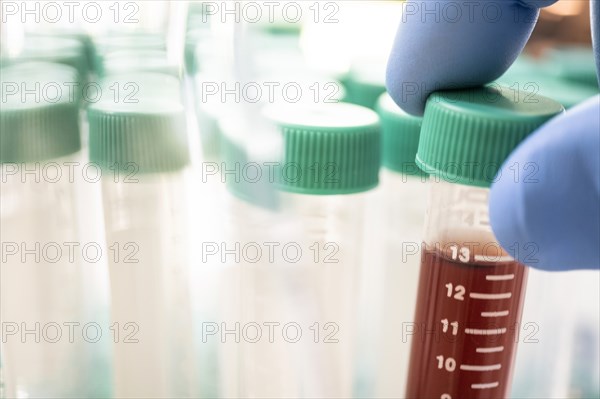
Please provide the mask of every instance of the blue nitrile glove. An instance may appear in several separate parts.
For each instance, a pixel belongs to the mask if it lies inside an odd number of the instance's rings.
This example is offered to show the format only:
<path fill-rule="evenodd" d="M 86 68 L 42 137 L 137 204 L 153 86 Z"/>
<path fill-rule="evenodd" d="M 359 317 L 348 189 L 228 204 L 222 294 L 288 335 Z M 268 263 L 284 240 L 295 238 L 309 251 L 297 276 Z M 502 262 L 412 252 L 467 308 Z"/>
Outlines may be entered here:
<path fill-rule="evenodd" d="M 531 266 L 550 270 L 593 269 L 600 267 L 600 98 L 597 97 L 544 125 L 519 147 L 506 163 L 501 176 L 515 175 L 510 169 L 520 165 L 522 173 L 529 162 L 538 170 L 526 180 L 523 175 L 518 179 L 501 178 L 491 189 L 490 214 L 493 229 L 500 243 L 507 249 L 521 248 L 517 252 L 511 251 L 517 258 Z M 422 115 L 427 96 L 434 90 L 482 85 L 497 79 L 506 71 L 523 49 L 534 27 L 540 7 L 552 4 L 557 0 L 486 0 L 482 1 L 427 0 L 423 1 L 409 1 L 404 5 L 405 11 L 390 59 L 387 76 L 388 90 L 397 103 L 408 113 Z M 597 62 L 600 68 L 600 0 L 592 0 L 593 28 Z M 455 11 L 458 5 L 462 13 L 460 19 Z M 426 14 L 437 7 L 437 14 Z M 529 242 L 535 245 L 533 254 Z"/>
<path fill-rule="evenodd" d="M 532 266 L 552 270 L 575 269 L 596 269 L 600 261 L 600 96 L 596 96 L 565 114 L 552 120 L 527 139 L 511 156 L 502 169 L 502 176 L 492 188 L 490 202 L 490 217 L 495 235 L 505 248 L 520 248 L 516 256 Z M 520 174 L 515 180 L 515 170 L 519 170 Z M 526 245 L 533 242 L 536 247 Z"/>

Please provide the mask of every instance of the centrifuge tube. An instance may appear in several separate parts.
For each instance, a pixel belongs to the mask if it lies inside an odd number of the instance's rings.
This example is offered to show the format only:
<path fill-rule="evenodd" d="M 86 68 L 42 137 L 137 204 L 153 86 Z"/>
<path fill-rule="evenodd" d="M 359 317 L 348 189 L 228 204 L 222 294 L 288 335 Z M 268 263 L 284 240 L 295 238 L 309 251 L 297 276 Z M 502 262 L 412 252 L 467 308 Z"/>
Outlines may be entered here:
<path fill-rule="evenodd" d="M 219 122 L 222 133 L 223 177 L 227 191 L 223 197 L 225 240 L 211 251 L 219 261 L 219 303 L 220 317 L 223 321 L 220 334 L 224 339 L 220 340 L 222 392 L 224 396 L 265 398 L 294 397 L 300 396 L 297 368 L 291 353 L 294 346 L 284 341 L 281 331 L 286 319 L 285 299 L 287 294 L 282 283 L 282 269 L 276 255 L 289 240 L 285 231 L 286 222 L 278 211 L 278 199 L 265 165 L 277 158 L 280 153 L 278 132 L 272 127 L 249 116 L 243 107 L 237 107 L 230 105 L 228 115 Z"/>
<path fill-rule="evenodd" d="M 361 378 L 365 380 L 360 386 L 373 385 L 373 394 L 365 391 L 364 395 L 380 397 L 400 397 L 404 394 L 412 334 L 408 325 L 413 321 L 420 264 L 420 244 L 425 220 L 426 202 L 428 191 L 427 177 L 415 163 L 415 159 L 419 141 L 422 118 L 406 114 L 394 103 L 389 94 L 384 93 L 376 104 L 382 127 L 382 169 L 380 173 L 381 184 L 378 189 L 375 204 L 371 203 L 373 210 L 368 218 L 373 230 L 368 236 L 366 245 L 372 246 L 365 261 L 370 265 L 364 271 L 371 281 L 363 281 L 368 285 L 363 317 L 360 348 L 363 352 L 359 364 Z M 403 332 L 402 339 L 398 339 L 398 332 Z M 375 330 L 372 325 L 381 325 Z"/>
<path fill-rule="evenodd" d="M 152 79 L 145 78 L 134 82 L 140 86 L 139 93 L 149 93 L 133 102 L 125 101 L 127 97 L 103 98 L 88 109 L 90 129 L 90 160 L 100 166 L 106 237 L 108 247 L 112 313 L 111 333 L 114 346 L 114 397 L 182 397 L 193 396 L 194 366 L 192 348 L 192 328 L 188 270 L 186 254 L 186 169 L 189 164 L 184 108 L 173 96 L 144 90 L 144 86 L 152 84 Z M 155 85 L 164 80 L 158 79 Z"/>
<path fill-rule="evenodd" d="M 303 255 L 293 263 L 288 262 L 288 289 L 295 291 L 293 312 L 309 336 L 296 345 L 304 360 L 299 365 L 302 372 L 302 391 L 306 397 L 351 397 L 353 385 L 358 302 L 362 263 L 365 206 L 371 198 L 370 191 L 377 186 L 380 160 L 380 128 L 377 114 L 361 106 L 340 103 L 336 104 L 302 105 L 282 107 L 273 106 L 266 109 L 265 113 L 280 128 L 283 139 L 283 157 L 276 184 L 281 193 L 282 208 L 286 218 L 296 223 L 297 242 Z"/>
<path fill-rule="evenodd" d="M 78 99 L 42 90 L 59 82 L 78 82 L 77 70 L 69 66 L 43 62 L 31 62 L 2 68 L 2 105 L 0 109 L 0 169 L 2 180 L 0 194 L 0 235 L 2 239 L 2 262 L 0 273 L 2 340 L 2 364 L 7 397 L 72 397 L 78 394 L 88 396 L 106 387 L 106 380 L 97 376 L 103 372 L 92 359 L 101 358 L 103 343 L 90 344 L 82 330 L 83 326 L 98 319 L 89 319 L 98 299 L 86 283 L 97 276 L 93 261 L 98 244 L 82 242 L 80 215 L 77 211 L 82 192 L 80 176 L 82 162 Z M 81 250 L 90 247 L 89 254 Z M 98 372 L 95 382 L 93 369 Z"/>
<path fill-rule="evenodd" d="M 521 259 L 535 256 L 535 243 L 522 244 L 517 248 L 508 248 L 510 254 L 499 246 L 491 229 L 488 214 L 489 187 L 494 180 L 515 176 L 496 176 L 500 167 L 512 150 L 534 130 L 548 120 L 564 110 L 560 104 L 541 96 L 533 96 L 533 101 L 516 101 L 525 95 L 516 96 L 510 89 L 498 87 L 436 93 L 430 97 L 426 107 L 416 163 L 430 175 L 431 187 L 422 258 L 407 388 L 407 398 L 463 399 L 468 398 L 505 398 L 509 392 L 512 366 L 518 339 L 527 272 L 525 267 L 513 259 L 517 250 Z"/>

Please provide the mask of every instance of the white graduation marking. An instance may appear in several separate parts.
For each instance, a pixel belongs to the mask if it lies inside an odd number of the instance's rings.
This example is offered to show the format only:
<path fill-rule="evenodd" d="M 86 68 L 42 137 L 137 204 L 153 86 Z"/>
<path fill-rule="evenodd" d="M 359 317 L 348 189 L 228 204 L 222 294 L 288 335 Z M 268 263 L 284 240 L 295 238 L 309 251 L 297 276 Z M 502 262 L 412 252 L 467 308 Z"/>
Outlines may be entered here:
<path fill-rule="evenodd" d="M 501 369 L 501 364 L 495 364 L 491 365 L 461 365 L 460 368 L 461 370 L 470 371 L 492 371 Z"/>
<path fill-rule="evenodd" d="M 473 389 L 491 389 L 496 388 L 499 386 L 499 382 L 492 382 L 490 383 L 486 383 L 472 384 L 471 387 Z"/>
<path fill-rule="evenodd" d="M 481 353 L 492 353 L 501 352 L 505 349 L 504 348 L 503 346 L 500 346 L 496 347 L 484 347 L 476 348 L 476 352 Z"/>
<path fill-rule="evenodd" d="M 497 256 L 479 255 L 475 255 L 474 258 L 475 261 L 484 262 L 495 262 L 493 263 L 500 262 L 509 262 L 515 260 L 510 256 Z"/>
<path fill-rule="evenodd" d="M 472 298 L 475 299 L 495 300 L 502 299 L 508 299 L 512 297 L 512 293 L 511 292 L 505 293 L 492 294 L 486 293 L 475 293 L 473 292 L 468 295 Z"/>
<path fill-rule="evenodd" d="M 515 276 L 514 274 L 508 274 L 506 275 L 488 275 L 486 276 L 486 280 L 491 281 L 502 281 L 513 280 Z"/>
<path fill-rule="evenodd" d="M 509 310 L 504 310 L 502 311 L 486 312 L 482 312 L 481 315 L 483 317 L 499 317 L 508 316 L 509 314 Z"/>
<path fill-rule="evenodd" d="M 478 329 L 466 328 L 465 331 L 466 334 L 475 335 L 501 335 L 506 333 L 507 332 L 507 328 L 490 329 Z"/>

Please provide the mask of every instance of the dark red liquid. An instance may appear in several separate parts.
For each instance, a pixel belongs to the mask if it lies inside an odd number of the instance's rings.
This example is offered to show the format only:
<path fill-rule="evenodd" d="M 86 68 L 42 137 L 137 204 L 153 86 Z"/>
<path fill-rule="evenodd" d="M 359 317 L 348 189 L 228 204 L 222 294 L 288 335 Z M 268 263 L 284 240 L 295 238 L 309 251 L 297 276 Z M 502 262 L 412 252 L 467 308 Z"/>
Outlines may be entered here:
<path fill-rule="evenodd" d="M 473 255 L 468 255 L 465 263 L 451 260 L 439 252 L 425 250 L 422 255 L 422 261 L 415 317 L 416 329 L 412 344 L 406 398 L 415 399 L 470 399 L 505 398 L 509 392 L 512 368 L 518 337 L 519 326 L 525 290 L 526 268 L 517 262 L 476 262 Z"/>

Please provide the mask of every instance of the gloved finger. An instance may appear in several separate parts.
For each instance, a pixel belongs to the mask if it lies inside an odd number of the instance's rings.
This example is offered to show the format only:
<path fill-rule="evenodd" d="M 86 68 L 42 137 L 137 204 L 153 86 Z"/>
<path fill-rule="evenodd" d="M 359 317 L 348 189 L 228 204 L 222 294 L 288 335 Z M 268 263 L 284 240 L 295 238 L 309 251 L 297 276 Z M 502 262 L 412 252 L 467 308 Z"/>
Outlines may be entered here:
<path fill-rule="evenodd" d="M 600 96 L 597 96 L 546 124 L 525 141 L 511 156 L 502 168 L 497 181 L 492 187 L 490 201 L 490 217 L 494 233 L 502 246 L 517 259 L 532 267 L 548 270 L 594 269 L 600 268 Z"/>
<path fill-rule="evenodd" d="M 389 92 L 399 106 L 408 113 L 422 116 L 427 97 L 435 90 L 480 86 L 499 78 L 511 65 L 523 49 L 535 25 L 539 12 L 538 6 L 547 6 L 557 0 L 484 0 L 480 1 L 424 0 L 420 1 L 408 1 L 403 4 L 403 14 L 388 64 L 386 83 Z"/>
<path fill-rule="evenodd" d="M 591 10 L 592 40 L 593 38 L 595 56 L 597 69 L 598 79 L 600 84 L 600 0 L 592 0 L 590 4 Z"/>

